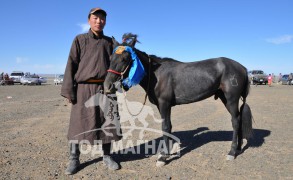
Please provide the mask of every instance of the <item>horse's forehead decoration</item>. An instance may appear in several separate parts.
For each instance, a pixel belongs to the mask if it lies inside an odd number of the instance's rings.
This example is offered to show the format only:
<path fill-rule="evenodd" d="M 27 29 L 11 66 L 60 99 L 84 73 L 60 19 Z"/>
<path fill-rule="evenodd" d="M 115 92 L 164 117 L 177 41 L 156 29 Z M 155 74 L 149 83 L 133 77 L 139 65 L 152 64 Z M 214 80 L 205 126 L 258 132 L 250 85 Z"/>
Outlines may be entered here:
<path fill-rule="evenodd" d="M 125 51 L 130 53 L 132 57 L 132 59 L 135 58 L 136 54 L 130 46 L 117 46 L 113 51 L 113 53 L 117 54 L 121 54 Z"/>
<path fill-rule="evenodd" d="M 133 61 L 131 65 L 131 66 L 128 77 L 125 79 L 124 79 L 122 83 L 123 83 L 124 87 L 130 88 L 131 87 L 138 84 L 146 74 L 143 66 L 141 62 L 135 52 L 131 47 L 127 46 L 118 46 L 112 51 L 116 54 L 122 54 L 124 51 L 129 52 Z"/>
<path fill-rule="evenodd" d="M 126 49 L 125 46 L 117 46 L 119 47 L 115 48 L 114 52 L 116 53 L 114 54 L 122 54 L 125 50 Z"/>

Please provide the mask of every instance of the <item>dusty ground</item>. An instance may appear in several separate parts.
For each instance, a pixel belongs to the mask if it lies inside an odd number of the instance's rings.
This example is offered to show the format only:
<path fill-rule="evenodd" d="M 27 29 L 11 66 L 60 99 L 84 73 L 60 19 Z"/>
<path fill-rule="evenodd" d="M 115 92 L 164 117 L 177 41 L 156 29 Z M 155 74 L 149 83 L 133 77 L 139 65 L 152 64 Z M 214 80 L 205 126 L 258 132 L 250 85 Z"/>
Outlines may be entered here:
<path fill-rule="evenodd" d="M 82 169 L 73 176 L 64 176 L 64 170 L 68 161 L 68 146 L 66 137 L 69 119 L 70 106 L 59 94 L 61 86 L 55 86 L 51 83 L 40 86 L 27 86 L 17 85 L 0 87 L 0 136 L 1 140 L 0 149 L 0 179 L 126 179 L 293 179 L 293 127 L 292 122 L 293 86 L 281 85 L 276 84 L 272 87 L 264 86 L 251 86 L 251 92 L 247 101 L 252 110 L 254 118 L 254 136 L 245 152 L 232 161 L 226 161 L 225 157 L 230 148 L 232 132 L 230 116 L 220 101 L 216 101 L 212 98 L 193 104 L 177 106 L 172 109 L 173 134 L 181 139 L 181 146 L 186 148 L 181 152 L 181 157 L 173 158 L 166 166 L 159 168 L 155 167 L 156 156 L 147 156 L 143 154 L 129 155 L 114 155 L 115 159 L 119 161 L 122 169 L 114 172 L 107 169 L 102 163 L 99 155 L 93 156 L 89 153 L 81 156 Z M 131 100 L 142 102 L 144 94 L 139 87 L 134 87 L 128 95 Z M 143 137 L 147 140 L 157 140 L 161 136 L 157 133 L 145 132 Z M 160 130 L 162 126 L 148 118 L 149 128 Z M 138 132 L 127 138 L 134 141 L 138 139 Z M 154 108 L 156 118 L 159 112 Z M 134 146 L 144 148 L 145 144 Z M 137 126 L 143 125 L 137 122 Z"/>

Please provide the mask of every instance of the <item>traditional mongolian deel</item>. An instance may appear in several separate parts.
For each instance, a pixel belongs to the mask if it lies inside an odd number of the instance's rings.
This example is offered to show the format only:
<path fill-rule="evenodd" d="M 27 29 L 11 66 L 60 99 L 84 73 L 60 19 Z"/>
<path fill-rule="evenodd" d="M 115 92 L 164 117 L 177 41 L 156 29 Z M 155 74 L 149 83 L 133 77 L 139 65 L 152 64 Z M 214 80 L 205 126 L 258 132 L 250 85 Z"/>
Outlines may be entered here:
<path fill-rule="evenodd" d="M 127 46 L 119 46 L 115 48 L 114 51 L 117 54 L 122 54 L 123 51 L 126 51 L 130 53 L 133 61 L 131 65 L 131 66 L 128 77 L 124 79 L 122 83 L 124 87 L 130 88 L 133 86 L 137 85 L 142 80 L 145 75 L 146 74 L 143 66 L 136 54 L 131 47 Z"/>
<path fill-rule="evenodd" d="M 65 72 L 63 85 L 61 91 L 62 96 L 73 101 L 68 133 L 68 140 L 78 140 L 76 141 L 86 140 L 93 144 L 95 140 L 101 140 L 105 143 L 109 143 L 113 140 L 119 140 L 121 137 L 114 127 L 108 131 L 115 136 L 107 136 L 103 131 L 94 131 L 87 133 L 83 133 L 85 132 L 100 128 L 105 122 L 104 113 L 99 106 L 85 107 L 85 102 L 95 95 L 103 90 L 103 83 L 91 83 L 90 79 L 99 80 L 104 80 L 109 66 L 109 58 L 113 50 L 112 39 L 106 36 L 102 33 L 97 37 L 90 29 L 87 33 L 78 35 L 73 42 Z M 95 49 L 95 51 L 86 51 L 86 49 Z M 108 125 L 113 127 L 113 123 Z"/>

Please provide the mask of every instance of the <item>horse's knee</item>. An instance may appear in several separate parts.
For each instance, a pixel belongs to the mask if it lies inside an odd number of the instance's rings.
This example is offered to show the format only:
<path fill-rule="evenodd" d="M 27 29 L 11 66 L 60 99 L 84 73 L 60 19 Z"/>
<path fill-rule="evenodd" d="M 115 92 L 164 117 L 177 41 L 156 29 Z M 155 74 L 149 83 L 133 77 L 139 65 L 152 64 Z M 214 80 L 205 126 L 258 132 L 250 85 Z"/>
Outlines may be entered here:
<path fill-rule="evenodd" d="M 239 127 L 239 122 L 236 122 L 232 123 L 233 130 L 234 129 L 238 129 Z"/>
<path fill-rule="evenodd" d="M 162 130 L 163 132 L 167 132 L 170 133 L 172 128 L 172 125 L 167 124 L 163 124 L 162 126 Z"/>
<path fill-rule="evenodd" d="M 232 118 L 232 125 L 233 129 L 238 129 L 240 125 L 240 119 L 238 118 Z"/>

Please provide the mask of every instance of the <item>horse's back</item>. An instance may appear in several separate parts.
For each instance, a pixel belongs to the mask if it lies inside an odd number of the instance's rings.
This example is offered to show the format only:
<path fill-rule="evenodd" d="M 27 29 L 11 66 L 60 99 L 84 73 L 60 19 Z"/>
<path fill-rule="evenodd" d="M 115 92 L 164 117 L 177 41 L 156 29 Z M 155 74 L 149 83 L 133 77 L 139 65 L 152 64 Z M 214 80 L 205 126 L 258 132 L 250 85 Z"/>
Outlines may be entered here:
<path fill-rule="evenodd" d="M 159 83 L 164 89 L 169 94 L 173 94 L 175 104 L 182 104 L 189 103 L 202 100 L 211 96 L 215 94 L 218 90 L 222 88 L 226 92 L 237 92 L 244 88 L 244 84 L 247 75 L 246 68 L 239 63 L 231 59 L 223 57 L 215 58 L 199 61 L 185 63 L 174 61 L 169 62 L 165 61 L 160 68 L 161 70 L 159 74 Z"/>

